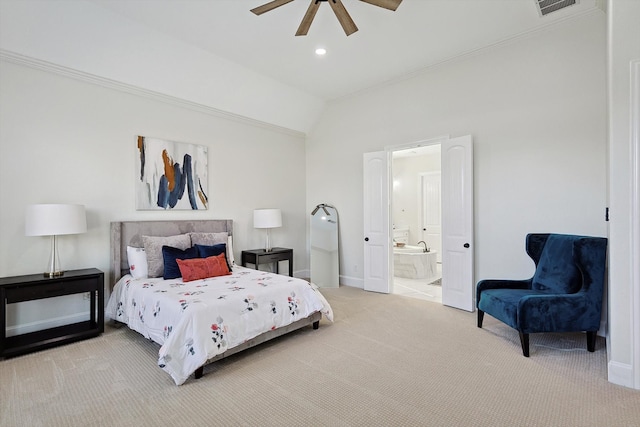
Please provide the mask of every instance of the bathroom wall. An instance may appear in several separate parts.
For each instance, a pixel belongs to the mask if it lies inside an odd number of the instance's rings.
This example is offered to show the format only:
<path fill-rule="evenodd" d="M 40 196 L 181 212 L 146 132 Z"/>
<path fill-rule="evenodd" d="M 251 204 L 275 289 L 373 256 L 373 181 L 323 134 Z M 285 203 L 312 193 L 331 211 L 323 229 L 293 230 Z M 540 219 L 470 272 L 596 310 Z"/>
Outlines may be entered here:
<path fill-rule="evenodd" d="M 409 228 L 409 244 L 414 245 L 422 239 L 422 223 L 421 219 L 422 213 L 421 178 L 421 174 L 427 172 L 440 171 L 440 152 L 431 154 L 398 157 L 394 157 L 392 166 L 393 186 L 392 212 L 393 218 L 393 225 L 397 228 Z"/>

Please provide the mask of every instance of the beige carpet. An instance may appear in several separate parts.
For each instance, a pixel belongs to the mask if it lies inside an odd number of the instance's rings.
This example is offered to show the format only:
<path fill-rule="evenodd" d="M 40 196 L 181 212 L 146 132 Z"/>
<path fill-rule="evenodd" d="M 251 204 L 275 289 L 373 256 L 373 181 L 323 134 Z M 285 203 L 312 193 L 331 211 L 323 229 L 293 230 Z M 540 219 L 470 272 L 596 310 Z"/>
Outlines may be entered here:
<path fill-rule="evenodd" d="M 344 287 L 323 291 L 332 305 L 337 318 L 333 324 L 323 320 L 318 331 L 307 328 L 207 367 L 203 378 L 176 387 L 169 376 L 156 367 L 157 346 L 125 328 L 107 327 L 106 333 L 100 337 L 0 362 L 0 426 L 13 426 L 413 426 L 640 426 L 640 392 L 607 383 L 604 340 L 599 338 L 595 353 L 586 352 L 586 340 L 583 334 L 540 334 L 531 336 L 531 358 L 522 357 L 517 332 L 486 316 L 484 329 L 475 328 L 476 315 L 408 297 L 368 293 L 358 289 Z"/>

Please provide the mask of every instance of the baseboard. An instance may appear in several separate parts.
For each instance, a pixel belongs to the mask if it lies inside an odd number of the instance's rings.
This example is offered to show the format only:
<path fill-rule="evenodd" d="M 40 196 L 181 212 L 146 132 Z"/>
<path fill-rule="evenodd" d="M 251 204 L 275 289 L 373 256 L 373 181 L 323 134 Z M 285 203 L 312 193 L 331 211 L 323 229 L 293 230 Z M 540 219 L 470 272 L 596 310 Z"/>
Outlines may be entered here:
<path fill-rule="evenodd" d="M 631 365 L 617 362 L 613 361 L 609 361 L 608 366 L 608 381 L 612 383 L 630 388 L 634 388 L 633 379 L 633 369 Z"/>
<path fill-rule="evenodd" d="M 342 285 L 364 289 L 364 280 L 361 278 L 353 277 L 349 276 L 341 275 L 339 279 L 341 285 Z"/>
<path fill-rule="evenodd" d="M 85 312 L 69 315 L 43 320 L 12 326 L 7 326 L 6 331 L 6 336 L 9 337 L 51 328 L 80 322 L 89 320 L 90 316 L 89 310 Z"/>

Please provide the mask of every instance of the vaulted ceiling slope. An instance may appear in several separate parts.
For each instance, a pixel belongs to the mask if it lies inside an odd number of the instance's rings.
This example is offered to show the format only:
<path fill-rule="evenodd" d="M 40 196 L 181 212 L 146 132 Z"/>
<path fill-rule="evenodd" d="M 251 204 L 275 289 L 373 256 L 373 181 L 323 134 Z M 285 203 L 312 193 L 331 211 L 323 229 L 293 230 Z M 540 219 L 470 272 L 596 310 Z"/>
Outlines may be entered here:
<path fill-rule="evenodd" d="M 599 0 L 580 0 L 577 4 L 542 17 L 535 0 L 404 0 L 395 12 L 374 6 L 358 0 L 342 0 L 360 30 L 347 38 L 329 7 L 320 7 L 307 37 L 295 37 L 295 32 L 311 0 L 296 0 L 258 17 L 249 10 L 266 2 L 261 0 L 57 0 L 0 0 L 0 49 L 132 85 L 231 113 L 306 133 L 318 118 L 327 102 L 418 73 L 428 67 L 524 35 L 535 35 L 536 31 L 598 8 Z M 313 52 L 322 46 L 329 52 L 320 58 Z"/>

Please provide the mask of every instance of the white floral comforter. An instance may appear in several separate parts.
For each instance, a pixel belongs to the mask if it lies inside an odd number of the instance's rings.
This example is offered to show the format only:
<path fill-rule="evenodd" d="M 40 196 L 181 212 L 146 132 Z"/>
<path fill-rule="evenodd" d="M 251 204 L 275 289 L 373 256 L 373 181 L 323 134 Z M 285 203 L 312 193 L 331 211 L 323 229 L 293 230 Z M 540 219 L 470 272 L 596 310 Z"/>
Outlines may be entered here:
<path fill-rule="evenodd" d="M 187 282 L 182 282 L 181 278 L 166 280 L 159 278 L 134 279 L 128 274 L 118 281 L 108 303 L 106 317 L 125 323 L 132 329 L 161 345 L 158 365 L 171 375 L 177 385 L 184 383 L 191 374 L 209 359 L 267 331 L 287 325 L 319 311 L 332 321 L 333 315 L 331 307 L 316 286 L 301 279 L 235 266 L 231 275 Z"/>

